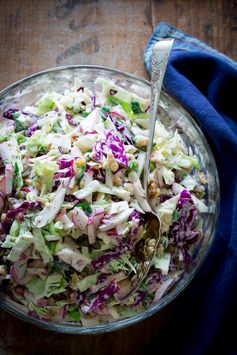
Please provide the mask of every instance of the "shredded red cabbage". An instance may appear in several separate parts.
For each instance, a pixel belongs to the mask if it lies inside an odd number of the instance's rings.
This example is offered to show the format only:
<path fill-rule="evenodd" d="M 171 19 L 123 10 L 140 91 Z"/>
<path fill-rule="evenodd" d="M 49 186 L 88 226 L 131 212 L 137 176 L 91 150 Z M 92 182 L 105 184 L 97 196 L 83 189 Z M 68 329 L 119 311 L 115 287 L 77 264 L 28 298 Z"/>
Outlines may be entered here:
<path fill-rule="evenodd" d="M 113 131 L 112 130 L 107 133 L 106 140 L 107 146 L 110 148 L 117 163 L 123 167 L 127 168 L 128 166 L 128 160 L 126 155 L 125 152 L 123 144 L 119 138 L 119 137 L 115 135 Z"/>
<path fill-rule="evenodd" d="M 74 161 L 74 159 L 66 159 L 64 158 L 62 159 L 57 162 L 59 166 L 60 169 L 63 169 L 71 167 Z"/>
<path fill-rule="evenodd" d="M 131 221 L 135 221 L 140 219 L 140 212 L 139 212 L 135 210 L 134 210 L 129 217 L 129 219 L 127 220 Z"/>
<path fill-rule="evenodd" d="M 104 288 L 92 302 L 89 309 L 91 311 L 95 310 L 100 306 L 108 299 L 114 295 L 115 293 L 119 291 L 119 286 L 113 281 L 105 288 Z"/>
<path fill-rule="evenodd" d="M 61 178 L 65 178 L 74 176 L 75 174 L 73 167 L 73 160 L 67 160 L 69 161 L 64 160 L 60 160 L 62 161 L 59 164 L 59 166 L 66 166 L 66 168 L 62 168 L 64 169 L 58 171 L 58 172 L 54 174 L 54 180 L 57 180 Z"/>
<path fill-rule="evenodd" d="M 7 213 L 6 216 L 8 219 L 12 219 L 16 217 L 19 213 L 23 213 L 24 214 L 28 209 L 33 210 L 37 209 L 41 207 L 41 203 L 39 201 L 35 202 L 24 201 L 19 207 L 10 209 Z"/>
<path fill-rule="evenodd" d="M 135 294 L 135 300 L 133 304 L 130 306 L 134 307 L 138 306 L 144 299 L 146 297 L 147 293 L 146 291 L 141 290 L 137 290 Z"/>
<path fill-rule="evenodd" d="M 98 276 L 97 283 L 98 284 L 103 283 L 111 274 L 112 273 L 102 273 Z"/>
<path fill-rule="evenodd" d="M 113 259 L 117 258 L 122 254 L 133 248 L 131 244 L 128 244 L 120 243 L 120 245 L 108 252 L 103 254 L 103 255 L 95 257 L 91 262 L 91 265 L 92 267 L 95 271 L 100 269 L 101 268 L 106 264 Z"/>
<path fill-rule="evenodd" d="M 94 131 L 87 131 L 86 130 L 85 135 L 90 134 L 96 134 L 98 132 Z"/>
<path fill-rule="evenodd" d="M 7 118 L 8 119 L 13 119 L 13 117 L 14 113 L 19 112 L 19 109 L 15 109 L 11 108 L 7 110 L 8 111 L 3 112 L 3 117 Z"/>
<path fill-rule="evenodd" d="M 105 233 L 109 236 L 118 236 L 118 234 L 116 228 L 114 228 L 109 230 Z M 103 223 L 107 224 L 104 222 L 104 221 L 103 219 Z"/>
<path fill-rule="evenodd" d="M 123 167 L 127 168 L 128 166 L 128 160 L 126 155 L 125 152 L 123 144 L 119 138 L 119 137 L 115 135 L 113 131 L 112 130 L 107 133 L 106 138 L 105 140 L 101 140 L 95 143 L 93 147 L 93 158 L 98 162 L 102 163 L 103 159 L 103 157 L 108 155 L 109 151 L 110 149 L 117 163 Z"/>
<path fill-rule="evenodd" d="M 3 220 L 5 221 L 1 221 L 1 229 L 7 234 L 9 233 L 12 223 L 12 222 L 8 220 Z"/>
<path fill-rule="evenodd" d="M 128 120 L 127 119 L 125 116 L 117 112 L 118 111 L 111 110 L 110 113 L 112 115 L 119 119 L 122 119 L 124 121 Z"/>
<path fill-rule="evenodd" d="M 65 202 L 73 202 L 77 203 L 83 200 L 78 199 L 76 196 L 72 195 L 66 194 L 64 198 Z"/>
<path fill-rule="evenodd" d="M 109 117 L 114 124 L 116 128 L 123 138 L 124 139 L 124 143 L 129 144 L 133 144 L 133 142 L 131 134 L 127 128 L 126 125 L 116 118 L 113 114 L 113 112 L 112 111 Z"/>
<path fill-rule="evenodd" d="M 76 300 L 77 304 L 81 305 L 86 300 L 87 292 L 83 291 L 85 292 L 82 292 L 78 290 L 76 292 Z"/>
<path fill-rule="evenodd" d="M 107 156 L 108 152 L 109 152 L 108 147 L 105 140 L 101 140 L 97 142 L 96 142 L 93 147 L 93 158 L 98 162 L 102 163 L 104 155 L 105 156 Z"/>
<path fill-rule="evenodd" d="M 197 222 L 198 212 L 194 204 L 190 194 L 187 190 L 183 190 L 180 195 L 179 200 L 177 204 L 177 210 L 179 215 L 178 220 L 173 223 L 169 231 L 168 237 L 171 244 L 177 246 L 182 252 L 184 256 L 184 261 L 189 262 L 188 251 L 191 245 L 195 243 L 199 236 L 199 232 L 197 228 Z"/>
<path fill-rule="evenodd" d="M 64 171 L 60 172 L 60 171 L 54 175 L 54 179 L 57 180 L 63 178 L 72 177 L 73 175 L 73 173 L 71 169 L 65 169 Z"/>
<path fill-rule="evenodd" d="M 162 203 L 168 200 L 173 197 L 173 195 L 165 194 L 161 194 L 160 197 L 160 203 Z"/>
<path fill-rule="evenodd" d="M 49 301 L 47 299 L 43 298 L 37 300 L 37 305 L 41 307 L 47 306 L 49 303 Z M 67 306 L 64 306 L 63 309 L 64 310 Z"/>
<path fill-rule="evenodd" d="M 72 115 L 71 115 L 67 113 L 66 113 L 65 117 L 71 125 L 76 126 L 80 123 L 75 122 Z"/>
<path fill-rule="evenodd" d="M 133 237 L 133 241 L 135 236 L 136 237 L 138 230 L 139 225 L 141 221 L 141 216 L 140 212 L 139 212 L 135 210 L 134 210 L 130 216 L 129 217 L 128 221 L 132 221 L 133 222 L 130 233 L 130 236 Z"/>
<path fill-rule="evenodd" d="M 184 190 L 181 191 L 179 200 L 177 204 L 178 209 L 179 208 L 182 208 L 183 205 L 187 203 L 192 203 L 190 204 L 194 205 L 192 200 L 191 195 L 188 191 L 184 189 Z"/>
<path fill-rule="evenodd" d="M 94 111 L 96 107 L 96 96 L 92 96 L 92 111 Z"/>
<path fill-rule="evenodd" d="M 39 127 L 37 123 L 33 123 L 33 124 L 29 126 L 27 130 L 25 132 L 25 136 L 28 137 L 32 136 Z"/>
<path fill-rule="evenodd" d="M 152 285 L 156 285 L 162 281 L 163 277 L 162 272 L 160 270 L 150 269 L 150 270 L 147 280 L 147 284 L 151 286 Z"/>
<path fill-rule="evenodd" d="M 106 176 L 105 175 L 104 169 L 97 169 L 92 167 L 88 164 L 86 164 L 86 172 L 89 173 L 87 172 L 92 172 L 93 174 L 93 178 L 103 183 L 105 183 Z"/>

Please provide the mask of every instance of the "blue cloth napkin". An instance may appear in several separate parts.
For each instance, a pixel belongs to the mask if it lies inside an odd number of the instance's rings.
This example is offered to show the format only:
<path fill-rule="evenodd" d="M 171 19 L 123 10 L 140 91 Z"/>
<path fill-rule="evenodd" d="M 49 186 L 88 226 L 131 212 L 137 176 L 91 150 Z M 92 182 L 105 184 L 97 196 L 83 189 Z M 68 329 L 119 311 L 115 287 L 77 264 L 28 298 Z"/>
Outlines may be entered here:
<path fill-rule="evenodd" d="M 237 312 L 237 63 L 199 40 L 165 23 L 160 23 L 154 32 L 145 50 L 144 59 L 148 72 L 150 67 L 152 47 L 156 41 L 166 38 L 174 38 L 175 40 L 164 81 L 164 88 L 182 104 L 198 121 L 212 149 L 218 167 L 221 189 L 221 200 L 219 224 L 217 235 L 210 253 L 197 275 L 188 287 L 174 302 L 174 308 L 168 322 L 155 342 L 155 348 L 159 350 L 163 344 L 168 353 L 194 355 L 218 353 L 229 354 L 237 354 L 237 336 L 236 332 Z"/>

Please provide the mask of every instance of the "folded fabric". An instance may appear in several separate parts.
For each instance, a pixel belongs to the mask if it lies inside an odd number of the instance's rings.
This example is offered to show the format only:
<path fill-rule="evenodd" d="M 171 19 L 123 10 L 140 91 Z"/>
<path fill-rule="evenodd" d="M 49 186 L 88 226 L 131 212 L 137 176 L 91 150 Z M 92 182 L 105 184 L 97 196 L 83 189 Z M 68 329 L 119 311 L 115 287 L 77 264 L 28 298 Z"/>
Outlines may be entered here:
<path fill-rule="evenodd" d="M 211 147 L 217 164 L 219 174 L 221 190 L 221 201 L 218 231 L 212 248 L 205 262 L 194 279 L 185 291 L 176 299 L 172 315 L 167 325 L 155 341 L 156 346 L 164 346 L 168 353 L 181 354 L 209 354 L 216 353 L 231 354 L 237 353 L 237 338 L 235 334 L 235 326 L 237 318 L 237 101 L 237 63 L 200 41 L 165 23 L 160 23 L 154 32 L 145 50 L 144 59 L 148 72 L 150 68 L 152 47 L 156 41 L 166 38 L 174 38 L 175 40 L 164 81 L 164 88 L 184 106 L 197 120 Z"/>

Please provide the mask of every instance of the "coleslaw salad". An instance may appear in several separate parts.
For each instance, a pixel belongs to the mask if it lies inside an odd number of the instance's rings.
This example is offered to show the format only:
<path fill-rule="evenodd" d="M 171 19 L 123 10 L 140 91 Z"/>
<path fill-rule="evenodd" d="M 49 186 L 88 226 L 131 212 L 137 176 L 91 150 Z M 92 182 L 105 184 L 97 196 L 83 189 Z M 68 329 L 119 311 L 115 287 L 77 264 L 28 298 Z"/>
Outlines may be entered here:
<path fill-rule="evenodd" d="M 1 158 L 0 197 L 1 221 L 0 252 L 0 288 L 12 299 L 27 309 L 30 315 L 46 320 L 63 320 L 80 322 L 84 325 L 96 324 L 131 316 L 144 310 L 153 302 L 157 302 L 181 276 L 192 257 L 192 249 L 203 239 L 200 214 L 209 212 L 204 199 L 206 180 L 200 169 L 198 159 L 185 145 L 179 133 L 167 130 L 159 120 L 156 125 L 151 162 L 151 170 L 148 188 L 149 198 L 147 202 L 140 180 L 142 174 L 148 137 L 149 101 L 120 87 L 114 82 L 97 77 L 93 93 L 78 80 L 72 89 L 61 93 L 52 92 L 44 94 L 35 105 L 20 110 L 14 107 L 4 111 L 0 131 L 0 154 Z M 124 302 L 120 300 L 126 293 L 135 274 L 134 246 L 142 237 L 145 230 L 143 215 L 152 208 L 160 215 L 162 226 L 162 238 L 152 267 L 146 280 L 137 292 Z"/>

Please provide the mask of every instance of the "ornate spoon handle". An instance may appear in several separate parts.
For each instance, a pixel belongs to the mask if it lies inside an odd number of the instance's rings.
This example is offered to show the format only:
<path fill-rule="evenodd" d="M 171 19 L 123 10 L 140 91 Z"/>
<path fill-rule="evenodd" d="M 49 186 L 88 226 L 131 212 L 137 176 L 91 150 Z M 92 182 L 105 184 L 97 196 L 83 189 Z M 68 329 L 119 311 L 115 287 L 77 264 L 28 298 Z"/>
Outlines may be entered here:
<path fill-rule="evenodd" d="M 150 108 L 149 129 L 149 140 L 146 153 L 146 158 L 144 167 L 143 182 L 143 186 L 147 196 L 147 187 L 150 168 L 150 159 L 153 142 L 155 126 L 160 95 L 168 60 L 170 53 L 174 40 L 172 39 L 166 39 L 168 40 L 163 40 L 156 43 L 153 48 L 152 57 L 151 80 L 151 104 Z"/>

